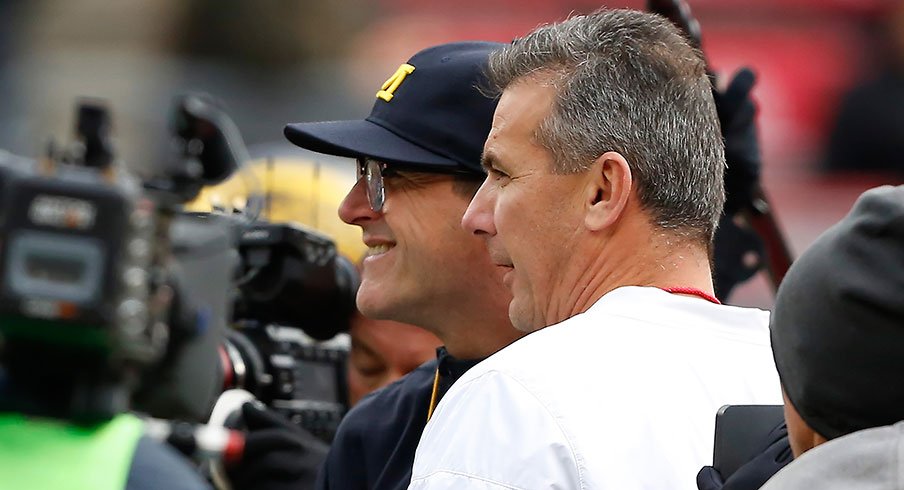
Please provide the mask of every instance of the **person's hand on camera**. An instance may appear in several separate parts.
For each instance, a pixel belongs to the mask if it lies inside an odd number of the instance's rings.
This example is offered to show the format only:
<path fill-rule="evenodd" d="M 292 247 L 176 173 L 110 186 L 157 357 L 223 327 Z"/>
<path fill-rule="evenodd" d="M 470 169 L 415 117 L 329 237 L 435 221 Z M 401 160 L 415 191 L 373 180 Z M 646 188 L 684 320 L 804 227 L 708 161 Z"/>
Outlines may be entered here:
<path fill-rule="evenodd" d="M 725 209 L 726 214 L 731 215 L 752 203 L 755 190 L 759 183 L 761 166 L 760 144 L 755 121 L 756 107 L 752 99 L 751 94 L 756 78 L 753 72 L 747 68 L 741 68 L 723 91 L 714 90 L 713 94 L 725 144 L 725 153 L 727 165 L 725 176 L 725 187 L 727 198 Z"/>
<path fill-rule="evenodd" d="M 226 472 L 234 490 L 252 489 L 267 490 L 301 490 L 313 488 L 319 469 L 327 454 L 328 446 L 311 434 L 279 414 L 258 406 L 248 401 L 241 407 L 242 417 L 247 429 L 244 447 L 241 460 L 227 467 Z"/>

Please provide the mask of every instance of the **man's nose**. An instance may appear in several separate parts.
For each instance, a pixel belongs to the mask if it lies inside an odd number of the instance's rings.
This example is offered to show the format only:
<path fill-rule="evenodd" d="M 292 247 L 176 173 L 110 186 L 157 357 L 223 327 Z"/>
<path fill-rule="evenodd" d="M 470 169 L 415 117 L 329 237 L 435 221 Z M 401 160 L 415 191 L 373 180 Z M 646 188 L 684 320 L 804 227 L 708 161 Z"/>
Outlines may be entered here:
<path fill-rule="evenodd" d="M 496 232 L 493 218 L 494 205 L 493 193 L 490 187 L 489 180 L 485 180 L 471 201 L 466 211 L 463 216 L 461 223 L 464 229 L 478 236 L 494 236 Z"/>
<path fill-rule="evenodd" d="M 338 211 L 339 216 L 341 220 L 348 224 L 359 225 L 366 221 L 377 218 L 379 214 L 371 209 L 367 195 L 365 179 L 360 177 L 358 180 L 340 204 Z"/>

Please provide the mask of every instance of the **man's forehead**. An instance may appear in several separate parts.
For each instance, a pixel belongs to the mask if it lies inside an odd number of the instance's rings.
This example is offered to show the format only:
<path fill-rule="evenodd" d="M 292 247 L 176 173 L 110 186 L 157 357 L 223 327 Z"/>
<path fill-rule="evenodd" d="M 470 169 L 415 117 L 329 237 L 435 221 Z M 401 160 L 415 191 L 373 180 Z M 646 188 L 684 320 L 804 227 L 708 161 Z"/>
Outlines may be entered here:
<path fill-rule="evenodd" d="M 520 136 L 531 135 L 540 123 L 551 111 L 555 97 L 555 87 L 527 80 L 511 86 L 504 91 L 494 114 L 493 124 L 490 133 L 490 139 L 505 133 L 516 133 Z"/>
<path fill-rule="evenodd" d="M 512 87 L 504 92 L 494 116 L 492 127 L 485 144 L 481 163 L 486 169 L 493 165 L 501 165 L 507 163 L 511 156 L 511 152 L 520 152 L 529 147 L 540 147 L 537 136 L 541 124 L 550 113 L 555 94 L 554 89 L 550 86 L 536 83 L 530 84 L 526 82 Z"/>

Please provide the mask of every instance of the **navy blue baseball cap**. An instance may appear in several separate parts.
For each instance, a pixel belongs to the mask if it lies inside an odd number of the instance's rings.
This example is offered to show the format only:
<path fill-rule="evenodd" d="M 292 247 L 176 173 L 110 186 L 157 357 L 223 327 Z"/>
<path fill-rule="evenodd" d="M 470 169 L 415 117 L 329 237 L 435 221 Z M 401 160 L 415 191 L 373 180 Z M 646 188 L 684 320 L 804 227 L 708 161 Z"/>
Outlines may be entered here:
<path fill-rule="evenodd" d="M 424 49 L 413 56 L 388 79 L 376 94 L 376 100 L 369 116 L 362 120 L 293 123 L 285 126 L 284 135 L 295 145 L 321 153 L 352 158 L 367 157 L 408 166 L 440 167 L 484 173 L 480 161 L 484 143 L 490 130 L 494 111 L 498 100 L 485 96 L 478 88 L 483 85 L 489 54 L 503 46 L 499 43 L 470 41 L 444 44 Z"/>

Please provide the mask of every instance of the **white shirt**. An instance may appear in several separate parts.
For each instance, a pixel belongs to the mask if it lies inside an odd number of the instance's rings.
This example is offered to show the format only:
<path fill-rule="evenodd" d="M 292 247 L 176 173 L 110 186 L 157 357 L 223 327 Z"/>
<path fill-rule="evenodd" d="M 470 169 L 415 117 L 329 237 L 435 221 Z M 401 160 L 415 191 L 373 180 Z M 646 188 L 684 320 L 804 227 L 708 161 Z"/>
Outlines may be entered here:
<path fill-rule="evenodd" d="M 695 477 L 700 468 L 712 462 L 715 413 L 724 404 L 781 404 L 781 395 L 768 337 L 768 311 L 717 305 L 698 298 L 676 295 L 655 288 L 625 287 L 606 294 L 586 312 L 528 335 L 469 370 L 446 394 L 423 433 L 415 457 L 410 489 L 539 489 L 696 489 Z"/>

